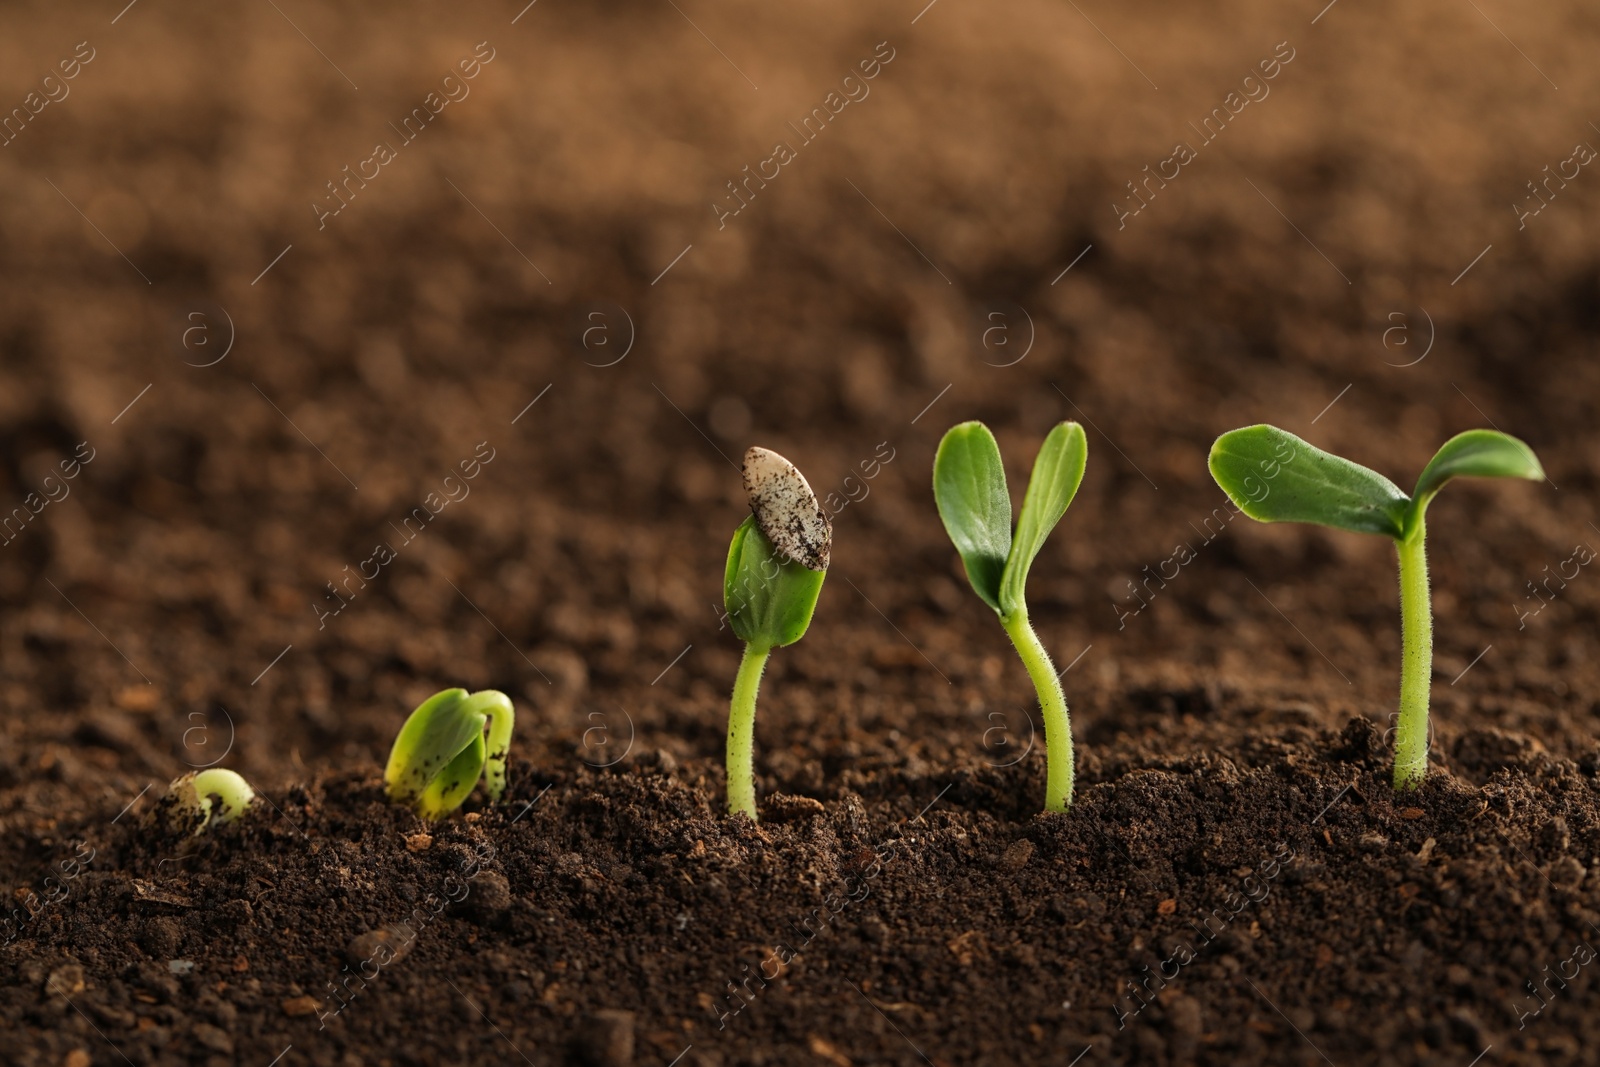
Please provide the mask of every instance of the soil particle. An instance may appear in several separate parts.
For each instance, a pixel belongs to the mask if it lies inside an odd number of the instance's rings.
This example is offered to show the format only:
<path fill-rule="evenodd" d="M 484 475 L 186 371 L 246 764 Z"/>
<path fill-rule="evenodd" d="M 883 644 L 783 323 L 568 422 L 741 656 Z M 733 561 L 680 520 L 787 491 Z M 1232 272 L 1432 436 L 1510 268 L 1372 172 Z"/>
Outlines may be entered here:
<path fill-rule="evenodd" d="M 1023 869 L 1035 853 L 1036 847 L 1032 841 L 1025 838 L 1012 843 L 1003 854 L 1001 861 L 1002 868 L 1009 872 L 1015 873 Z"/>
<path fill-rule="evenodd" d="M 303 1017 L 317 1012 L 320 1005 L 316 998 L 306 995 L 283 999 L 280 1003 L 280 1007 L 283 1014 L 293 1018 Z"/>
<path fill-rule="evenodd" d="M 478 920 L 491 920 L 505 913 L 513 905 L 513 897 L 508 879 L 504 875 L 494 871 L 484 871 L 477 874 L 470 882 L 469 892 L 462 905 L 463 911 Z"/>
<path fill-rule="evenodd" d="M 53 970 L 46 979 L 44 991 L 47 995 L 67 997 L 82 992 L 85 988 L 85 976 L 83 967 L 76 963 L 67 963 Z"/>
<path fill-rule="evenodd" d="M 416 942 L 416 932 L 411 926 L 401 923 L 387 925 L 362 933 L 351 940 L 346 949 L 346 958 L 352 966 L 358 968 L 363 964 L 375 961 L 382 966 L 387 966 L 402 959 L 410 953 Z"/>
<path fill-rule="evenodd" d="M 779 793 L 767 798 L 762 802 L 762 816 L 767 821 L 777 823 L 797 822 L 822 816 L 825 812 L 825 806 L 819 801 L 811 797 Z"/>
<path fill-rule="evenodd" d="M 601 1009 L 582 1016 L 575 1029 L 574 1046 L 581 1060 L 592 1067 L 632 1067 L 635 1054 L 635 1014 L 630 1011 L 615 1009 Z"/>

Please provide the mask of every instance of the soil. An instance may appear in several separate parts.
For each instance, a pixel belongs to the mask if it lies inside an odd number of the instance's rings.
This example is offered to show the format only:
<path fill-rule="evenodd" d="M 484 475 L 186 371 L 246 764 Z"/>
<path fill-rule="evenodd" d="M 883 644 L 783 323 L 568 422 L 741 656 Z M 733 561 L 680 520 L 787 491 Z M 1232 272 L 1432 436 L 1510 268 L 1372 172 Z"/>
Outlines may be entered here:
<path fill-rule="evenodd" d="M 0 1059 L 28 1067 L 116 1064 L 1442 1064 L 1591 1064 L 1600 1026 L 1591 963 L 1600 920 L 1600 665 L 1595 584 L 1599 272 L 1588 162 L 1600 22 L 1582 8 L 1222 4 L 773 7 L 464 3 L 448 5 L 7 6 L 0 35 L 0 103 L 31 116 L 0 152 L 0 517 L 0 882 L 10 899 L 0 939 Z M 1429 510 L 1436 633 L 1433 771 L 1414 795 L 1388 788 L 1399 647 L 1393 550 L 1377 538 L 1233 521 L 1204 464 L 1217 432 L 1269 420 L 1408 483 L 1448 434 L 1494 424 L 1536 448 L 1550 484 L 1452 484 Z M 1039 815 L 1045 771 L 1031 688 L 1000 627 L 967 586 L 933 509 L 928 472 L 942 429 L 974 417 L 996 430 L 1016 490 L 1044 433 L 1064 417 L 1089 427 L 1088 476 L 1028 583 L 1034 622 L 1064 673 L 1078 748 L 1078 800 L 1066 815 Z M 760 824 L 723 815 L 722 741 L 739 647 L 719 618 L 724 551 L 746 508 L 736 459 L 753 443 L 790 457 L 837 511 L 830 577 L 806 639 L 773 655 L 756 724 Z M 509 794 L 430 826 L 384 800 L 380 769 L 407 710 L 450 685 L 505 690 L 519 708 Z M 159 797 L 175 776 L 213 762 L 245 774 L 262 798 L 241 821 L 195 837 L 162 825 Z"/>

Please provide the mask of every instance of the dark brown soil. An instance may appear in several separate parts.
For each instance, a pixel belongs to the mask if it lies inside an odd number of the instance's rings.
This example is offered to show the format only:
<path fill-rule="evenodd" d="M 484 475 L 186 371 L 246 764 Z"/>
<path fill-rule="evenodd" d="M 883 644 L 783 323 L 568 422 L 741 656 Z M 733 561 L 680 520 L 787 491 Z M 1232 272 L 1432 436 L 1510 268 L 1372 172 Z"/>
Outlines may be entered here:
<path fill-rule="evenodd" d="M 1593 11 L 1480 5 L 1065 4 L 718 8 L 703 4 L 169 5 L 143 0 L 123 10 L 15 3 L 0 15 L 0 106 L 32 115 L 0 152 L 0 519 L 0 860 L 0 1060 L 31 1067 L 101 1064 L 1293 1064 L 1590 1064 L 1600 998 L 1589 971 L 1600 923 L 1599 587 L 1577 549 L 1596 546 L 1600 188 L 1574 144 L 1599 145 Z M 1434 772 L 1420 793 L 1397 798 L 1386 785 L 1399 658 L 1393 551 L 1378 539 L 1231 521 L 1203 460 L 1217 432 L 1269 420 L 1408 482 L 1448 434 L 1491 423 L 1532 443 L 1552 484 L 1452 485 L 1429 510 L 1436 621 Z M 1065 417 L 1090 428 L 1087 480 L 1029 580 L 1035 625 L 1062 667 L 1079 747 L 1079 800 L 1066 816 L 1038 816 L 1045 774 L 1026 673 L 964 578 L 931 503 L 930 460 L 943 428 L 966 417 L 993 426 L 1017 486 L 1046 430 Z M 739 647 L 719 621 L 723 553 L 745 509 L 735 459 L 752 443 L 782 451 L 838 506 L 831 572 L 808 637 L 773 656 L 756 725 L 761 824 L 723 817 L 722 738 Z M 510 795 L 429 828 L 383 800 L 380 766 L 407 710 L 448 685 L 504 689 L 520 710 Z M 263 798 L 241 823 L 189 839 L 155 819 L 166 782 L 211 762 L 243 772 Z M 328 187 L 474 57 L 470 85 L 333 215 Z M 1151 171 L 1273 56 L 1275 77 L 1134 216 L 1126 183 Z M 796 153 L 734 216 L 727 186 L 783 138 Z M 868 84 L 807 144 L 786 124 Z M 31 113 L 46 74 L 88 52 L 62 98 Z"/>

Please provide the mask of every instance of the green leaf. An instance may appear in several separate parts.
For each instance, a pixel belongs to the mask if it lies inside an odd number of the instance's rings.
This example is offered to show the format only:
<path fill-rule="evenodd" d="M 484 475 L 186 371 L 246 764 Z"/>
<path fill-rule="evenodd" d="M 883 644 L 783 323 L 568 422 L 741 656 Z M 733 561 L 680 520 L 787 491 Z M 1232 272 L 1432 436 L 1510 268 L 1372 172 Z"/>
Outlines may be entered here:
<path fill-rule="evenodd" d="M 1026 613 L 1025 584 L 1030 567 L 1050 533 L 1067 510 L 1083 478 L 1087 453 L 1086 436 L 1081 426 L 1073 422 L 1063 422 L 1054 427 L 1045 440 L 1035 461 L 1011 546 L 1004 567 L 998 598 L 1004 614 Z"/>
<path fill-rule="evenodd" d="M 514 720 L 510 699 L 498 691 L 486 690 L 469 695 L 465 689 L 451 688 L 432 695 L 411 713 L 396 739 L 384 775 L 390 799 L 413 805 L 426 818 L 437 818 L 461 805 L 489 764 L 491 799 L 498 799 L 505 786 L 505 762 Z M 493 753 L 484 737 L 485 725 L 491 725 Z"/>
<path fill-rule="evenodd" d="M 480 731 L 427 785 L 415 802 L 416 809 L 424 818 L 437 819 L 458 807 L 472 791 L 484 767 L 486 756 L 485 742 Z"/>
<path fill-rule="evenodd" d="M 1545 472 L 1530 447 L 1519 439 L 1493 430 L 1473 429 L 1456 435 L 1444 444 L 1425 467 L 1418 480 L 1406 523 L 1407 530 L 1412 529 L 1433 497 L 1449 479 L 1460 476 L 1509 477 L 1538 481 L 1545 479 Z"/>
<path fill-rule="evenodd" d="M 934 491 L 937 507 L 947 533 L 962 558 L 970 583 L 981 598 L 998 613 L 1002 612 L 1001 585 L 1011 547 L 1011 504 L 999 448 L 991 432 L 981 422 L 969 421 L 951 428 L 941 440 L 934 462 Z"/>
<path fill-rule="evenodd" d="M 788 645 L 800 640 L 809 626 L 827 571 L 813 570 L 779 553 L 757 526 L 753 515 L 746 518 L 733 535 L 726 564 L 724 594 L 728 620 L 736 635 L 748 644 L 766 649 Z"/>
<path fill-rule="evenodd" d="M 1404 537 L 1408 498 L 1395 484 L 1377 472 L 1319 449 L 1291 433 L 1269 425 L 1256 425 L 1231 431 L 1216 439 L 1207 462 L 1215 480 L 1238 508 L 1251 518 L 1264 522 L 1308 522 L 1356 532 L 1385 534 L 1396 539 Z"/>

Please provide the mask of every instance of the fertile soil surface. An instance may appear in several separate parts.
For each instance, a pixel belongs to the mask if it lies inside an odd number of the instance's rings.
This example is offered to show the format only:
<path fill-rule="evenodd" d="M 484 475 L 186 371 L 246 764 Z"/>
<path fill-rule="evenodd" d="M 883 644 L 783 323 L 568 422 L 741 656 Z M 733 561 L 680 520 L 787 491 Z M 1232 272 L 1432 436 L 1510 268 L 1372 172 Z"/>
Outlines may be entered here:
<path fill-rule="evenodd" d="M 52 5 L 39 0 L 0 13 L 0 188 L 0 888 L 0 1060 L 25 1066 L 507 1064 L 1575 1064 L 1595 1062 L 1600 894 L 1600 579 L 1595 579 L 1600 256 L 1595 253 L 1600 17 L 1582 5 L 1057 3 L 757 6 L 663 3 Z M 1429 510 L 1435 618 L 1433 769 L 1422 790 L 1397 797 L 1388 785 L 1400 654 L 1394 550 L 1380 538 L 1234 520 L 1204 463 L 1218 432 L 1268 420 L 1409 483 L 1447 435 L 1495 425 L 1536 448 L 1550 483 L 1453 483 Z M 929 465 L 943 429 L 973 417 L 995 429 L 1016 491 L 1050 425 L 1074 418 L 1089 431 L 1088 476 L 1028 584 L 1034 622 L 1063 673 L 1078 747 L 1078 799 L 1068 814 L 1041 816 L 1045 764 L 1032 687 L 992 613 L 972 594 L 933 508 Z M 773 655 L 755 725 L 760 824 L 723 815 L 722 743 L 739 646 L 719 618 L 724 552 L 746 509 L 736 461 L 754 443 L 792 458 L 836 512 L 832 568 L 808 636 Z M 519 709 L 509 792 L 430 826 L 383 797 L 382 763 L 408 709 L 451 685 L 507 692 Z M 211 763 L 244 773 L 261 798 L 240 822 L 194 837 L 161 822 L 167 782 Z"/>

